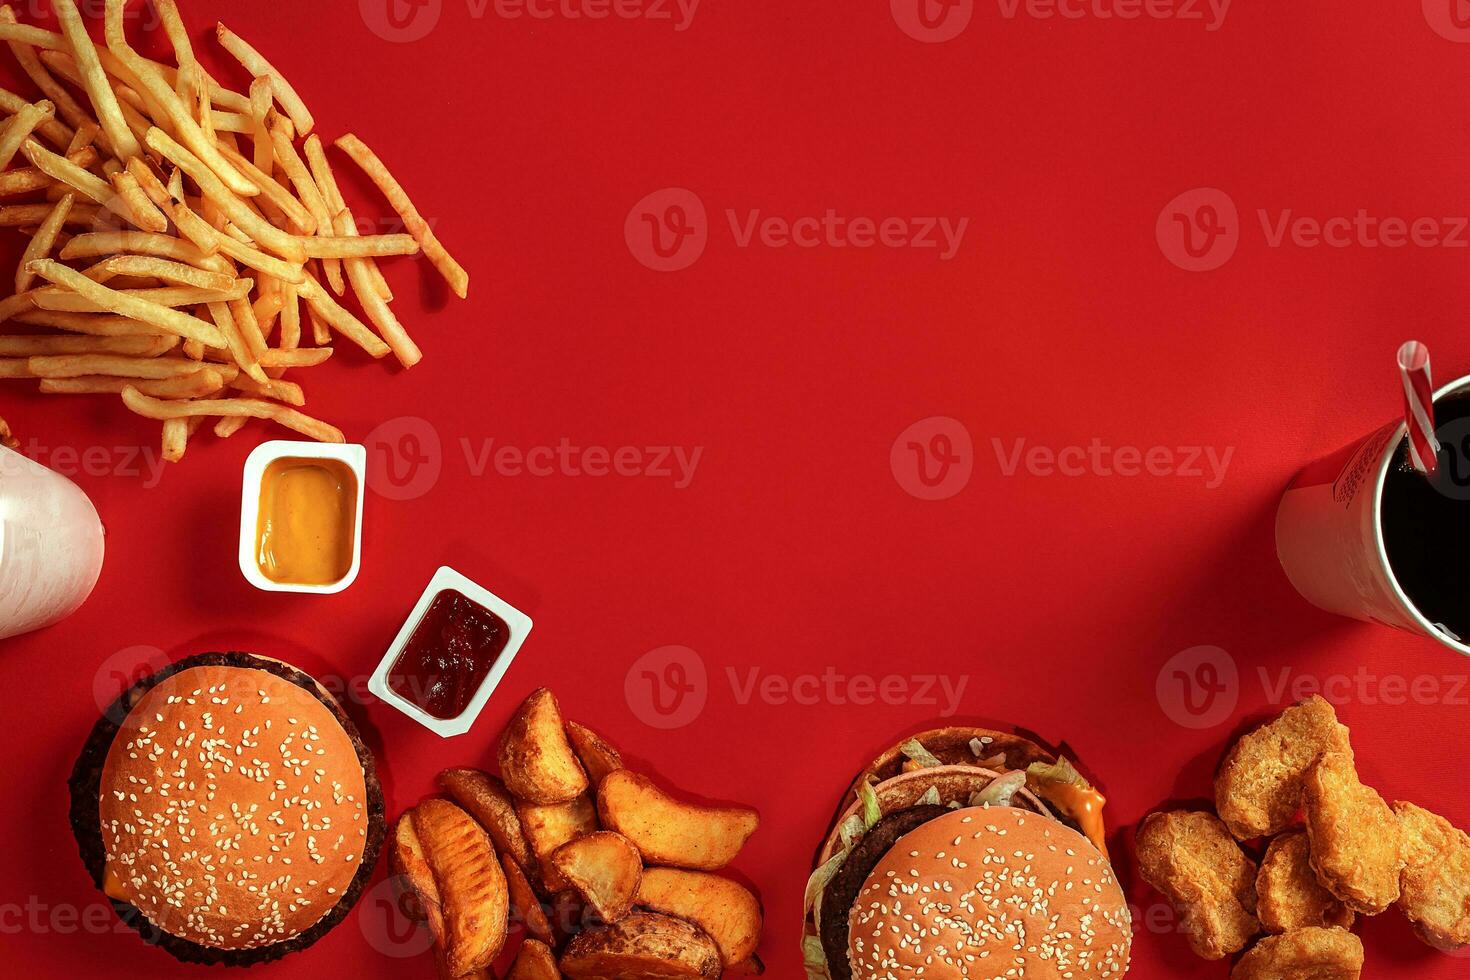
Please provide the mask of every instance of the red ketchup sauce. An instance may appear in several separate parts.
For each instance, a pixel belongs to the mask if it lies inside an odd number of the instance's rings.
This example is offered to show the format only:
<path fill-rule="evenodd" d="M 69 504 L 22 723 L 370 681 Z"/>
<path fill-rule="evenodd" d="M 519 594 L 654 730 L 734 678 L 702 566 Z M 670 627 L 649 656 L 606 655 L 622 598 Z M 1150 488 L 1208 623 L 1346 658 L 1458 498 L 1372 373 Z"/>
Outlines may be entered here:
<path fill-rule="evenodd" d="M 456 718 L 466 710 L 509 642 L 510 628 L 499 616 L 455 590 L 444 590 L 434 598 L 389 673 L 388 684 L 393 691 L 434 717 L 445 720 Z"/>

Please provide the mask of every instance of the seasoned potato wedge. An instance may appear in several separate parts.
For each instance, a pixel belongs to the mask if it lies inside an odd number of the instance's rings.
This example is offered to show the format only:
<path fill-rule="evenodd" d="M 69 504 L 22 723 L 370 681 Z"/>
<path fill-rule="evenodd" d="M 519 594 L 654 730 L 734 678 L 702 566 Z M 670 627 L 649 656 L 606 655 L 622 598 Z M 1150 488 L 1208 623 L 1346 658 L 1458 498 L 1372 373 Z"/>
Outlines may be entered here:
<path fill-rule="evenodd" d="M 755 811 L 743 808 L 708 808 L 677 802 L 643 776 L 622 768 L 610 774 L 599 787 L 597 804 L 603 827 L 628 837 L 639 850 L 645 863 L 698 870 L 717 870 L 728 865 L 759 826 L 759 818 Z"/>
<path fill-rule="evenodd" d="M 553 942 L 551 927 L 539 898 L 520 866 L 507 854 L 501 854 L 500 859 L 506 877 L 512 914 L 521 922 L 531 938 L 546 943 Z"/>
<path fill-rule="evenodd" d="M 517 813 L 530 844 L 540 863 L 541 877 L 546 888 L 551 893 L 560 892 L 570 887 L 551 862 L 551 856 L 556 849 L 569 842 L 598 830 L 597 810 L 589 795 L 582 795 L 569 802 L 545 805 L 539 805 L 522 802 L 516 804 Z"/>
<path fill-rule="evenodd" d="M 604 923 L 612 923 L 621 919 L 631 911 L 640 886 L 643 869 L 639 852 L 627 839 L 616 833 L 600 831 L 569 842 L 556 850 L 550 859 L 561 877 L 568 881 Z"/>
<path fill-rule="evenodd" d="M 717 978 L 721 972 L 720 954 L 712 939 L 694 926 L 676 919 L 654 913 L 636 912 L 613 924 L 586 931 L 574 938 L 561 958 L 560 969 L 569 980 L 662 980 L 666 978 Z"/>
<path fill-rule="evenodd" d="M 556 936 L 555 948 L 562 949 L 570 939 L 577 935 L 586 927 L 593 916 L 581 897 L 576 891 L 570 888 L 555 895 L 549 904 L 549 911 L 553 930 Z"/>
<path fill-rule="evenodd" d="M 500 738 L 499 761 L 505 784 L 512 794 L 520 800 L 540 805 L 563 803 L 573 800 L 589 789 L 589 780 L 568 739 L 563 718 L 555 696 L 545 688 L 532 693 L 518 709 Z"/>
<path fill-rule="evenodd" d="M 637 898 L 639 906 L 687 921 L 699 927 L 713 939 L 719 949 L 725 968 L 732 968 L 752 958 L 760 940 L 763 922 L 763 913 L 758 899 L 748 890 L 736 882 L 709 873 L 667 868 L 645 869 Z"/>
<path fill-rule="evenodd" d="M 447 769 L 438 775 L 438 784 L 486 829 L 499 853 L 510 855 L 532 881 L 539 879 L 538 860 L 525 835 L 515 808 L 515 801 L 501 780 L 483 771 L 472 769 Z"/>
<path fill-rule="evenodd" d="M 562 980 L 553 952 L 545 943 L 529 938 L 524 943 L 515 960 L 507 980 Z"/>
<path fill-rule="evenodd" d="M 389 849 L 390 867 L 394 875 L 403 877 L 406 890 L 406 912 L 414 919 L 427 922 L 436 940 L 442 942 L 444 937 L 444 927 L 441 898 L 431 870 L 428 864 L 413 824 L 413 811 L 409 811 L 400 818 L 395 826 Z"/>
<path fill-rule="evenodd" d="M 450 966 L 445 952 L 442 947 L 436 946 L 434 951 L 437 975 L 440 980 L 496 980 L 496 975 L 489 966 L 479 968 L 467 974 L 457 975 L 450 972 Z"/>
<path fill-rule="evenodd" d="M 505 876 L 486 831 L 467 813 L 448 801 L 430 798 L 412 810 L 411 824 L 436 884 L 442 904 L 444 937 L 441 943 L 449 976 L 462 977 L 491 965 L 503 947 L 507 934 L 508 912 L 508 891 Z"/>
<path fill-rule="evenodd" d="M 574 721 L 569 721 L 566 726 L 566 733 L 575 753 L 581 762 L 594 788 L 598 786 L 608 774 L 623 767 L 622 755 L 608 742 L 593 730 Z"/>

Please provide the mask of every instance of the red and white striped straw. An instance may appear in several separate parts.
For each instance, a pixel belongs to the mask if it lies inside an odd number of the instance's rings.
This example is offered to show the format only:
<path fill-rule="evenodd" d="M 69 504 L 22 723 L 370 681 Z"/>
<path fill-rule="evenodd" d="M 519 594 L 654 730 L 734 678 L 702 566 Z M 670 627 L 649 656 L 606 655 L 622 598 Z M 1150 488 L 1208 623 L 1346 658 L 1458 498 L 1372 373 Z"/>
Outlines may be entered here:
<path fill-rule="evenodd" d="M 1437 471 L 1440 446 L 1435 433 L 1434 412 L 1429 350 L 1425 345 L 1417 341 L 1409 341 L 1399 349 L 1397 359 L 1404 392 L 1406 419 L 1411 462 L 1418 471 L 1432 477 Z"/>

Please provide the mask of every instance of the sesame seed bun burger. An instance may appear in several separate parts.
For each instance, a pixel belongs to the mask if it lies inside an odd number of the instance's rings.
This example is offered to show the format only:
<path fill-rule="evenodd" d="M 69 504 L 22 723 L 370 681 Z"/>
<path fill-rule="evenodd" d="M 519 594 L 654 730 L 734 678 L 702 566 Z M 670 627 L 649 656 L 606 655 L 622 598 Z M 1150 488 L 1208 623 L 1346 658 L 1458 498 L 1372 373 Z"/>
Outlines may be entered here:
<path fill-rule="evenodd" d="M 921 976 L 933 980 L 1115 980 L 1128 972 L 1132 930 L 1130 910 L 1107 856 L 1102 810 L 1106 800 L 1069 763 L 1020 735 L 969 727 L 940 729 L 915 736 L 882 755 L 858 776 L 819 854 L 807 889 L 804 951 L 808 974 L 814 980 L 887 980 L 892 977 Z"/>
<path fill-rule="evenodd" d="M 70 780 L 72 826 L 86 868 L 122 919 L 146 940 L 185 962 L 246 966 L 274 960 L 312 945 L 345 918 L 371 877 L 384 836 L 384 804 L 371 753 L 339 704 L 313 678 L 282 662 L 246 654 L 203 654 L 172 665 L 126 691 L 93 729 Z"/>

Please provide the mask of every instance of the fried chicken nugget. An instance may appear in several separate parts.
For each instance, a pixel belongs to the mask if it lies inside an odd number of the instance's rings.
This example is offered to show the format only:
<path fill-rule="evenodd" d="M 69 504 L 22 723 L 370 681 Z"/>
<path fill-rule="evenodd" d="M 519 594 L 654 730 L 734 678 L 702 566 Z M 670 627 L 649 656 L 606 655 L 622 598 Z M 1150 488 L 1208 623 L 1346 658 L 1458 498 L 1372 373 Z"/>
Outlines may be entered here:
<path fill-rule="evenodd" d="M 1401 826 L 1393 811 L 1377 792 L 1361 784 L 1351 755 L 1328 753 L 1308 772 L 1305 782 L 1306 825 L 1310 841 L 1312 865 L 1322 885 L 1352 910 L 1367 915 L 1378 915 L 1400 898 L 1400 876 L 1404 866 Z"/>
<path fill-rule="evenodd" d="M 1243 737 L 1227 756 L 1216 779 L 1217 812 L 1240 841 L 1278 834 L 1291 826 L 1301 806 L 1303 776 L 1325 752 L 1335 752 L 1353 756 L 1347 728 L 1340 723 L 1331 704 L 1318 696 L 1287 709 L 1274 721 Z"/>
<path fill-rule="evenodd" d="M 1267 933 L 1280 934 L 1307 927 L 1352 929 L 1356 915 L 1318 883 L 1310 862 L 1310 844 L 1307 834 L 1299 831 L 1285 834 L 1272 841 L 1262 862 L 1256 885 L 1259 919 Z"/>
<path fill-rule="evenodd" d="M 1403 831 L 1405 866 L 1401 879 L 1402 891 L 1400 906 L 1422 939 L 1431 946 L 1451 952 L 1470 945 L 1470 837 L 1439 816 L 1409 803 L 1395 802 L 1393 806 Z"/>
<path fill-rule="evenodd" d="M 1194 951 L 1204 959 L 1219 960 L 1240 951 L 1261 929 L 1255 916 L 1257 867 L 1241 849 L 1224 824 L 1212 814 L 1197 812 L 1154 813 L 1142 823 L 1136 839 L 1141 876 L 1169 899 L 1182 918 L 1184 930 Z"/>
<path fill-rule="evenodd" d="M 1346 930 L 1308 927 L 1264 939 L 1237 963 L 1231 975 L 1231 980 L 1359 980 L 1364 961 L 1364 949 L 1360 939 Z"/>

